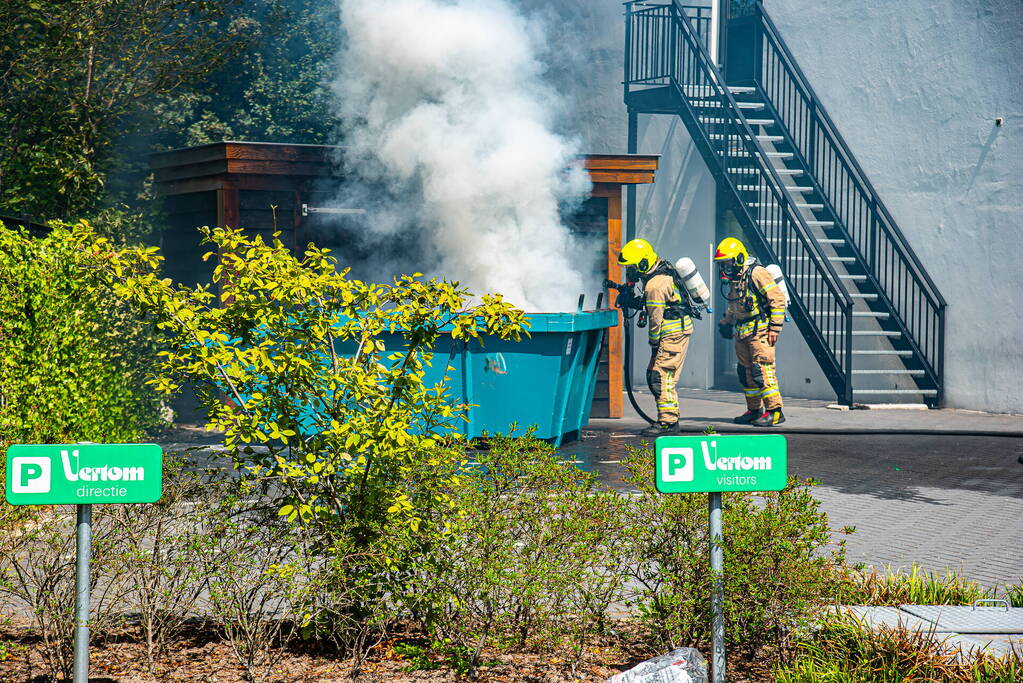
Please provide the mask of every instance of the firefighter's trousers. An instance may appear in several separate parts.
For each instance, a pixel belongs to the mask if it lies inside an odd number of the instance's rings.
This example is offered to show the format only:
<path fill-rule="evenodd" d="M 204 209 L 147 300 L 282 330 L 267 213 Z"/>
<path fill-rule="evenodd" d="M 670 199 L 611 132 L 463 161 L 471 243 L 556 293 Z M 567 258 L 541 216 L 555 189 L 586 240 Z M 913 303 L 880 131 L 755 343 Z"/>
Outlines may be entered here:
<path fill-rule="evenodd" d="M 766 328 L 743 339 L 736 339 L 735 347 L 738 364 L 737 371 L 744 390 L 747 408 L 751 411 L 782 409 L 782 402 L 775 367 L 775 347 L 768 344 Z"/>
<path fill-rule="evenodd" d="M 647 383 L 656 401 L 659 422 L 668 424 L 677 422 L 679 417 L 678 397 L 676 387 L 680 373 L 684 363 L 690 340 L 691 332 L 680 332 L 667 335 L 661 339 L 657 345 L 651 347 L 651 357 L 647 372 Z"/>

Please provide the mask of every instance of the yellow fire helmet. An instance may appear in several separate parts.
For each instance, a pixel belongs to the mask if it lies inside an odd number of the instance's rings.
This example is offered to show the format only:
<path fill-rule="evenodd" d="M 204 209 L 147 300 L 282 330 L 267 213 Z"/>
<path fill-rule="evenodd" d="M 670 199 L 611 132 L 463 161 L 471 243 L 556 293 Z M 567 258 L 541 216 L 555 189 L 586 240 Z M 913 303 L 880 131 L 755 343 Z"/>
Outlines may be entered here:
<path fill-rule="evenodd" d="M 714 261 L 734 260 L 736 265 L 740 267 L 745 264 L 748 259 L 748 253 L 745 247 L 741 241 L 735 238 L 730 237 L 723 240 L 718 244 L 714 257 Z"/>
<path fill-rule="evenodd" d="M 650 243 L 643 239 L 634 239 L 624 245 L 618 257 L 618 264 L 625 266 L 634 266 L 639 273 L 646 273 L 657 263 L 658 257 Z"/>
<path fill-rule="evenodd" d="M 732 281 L 737 279 L 748 261 L 749 257 L 747 250 L 740 240 L 729 237 L 719 242 L 713 259 L 721 265 L 720 276 L 723 281 Z"/>

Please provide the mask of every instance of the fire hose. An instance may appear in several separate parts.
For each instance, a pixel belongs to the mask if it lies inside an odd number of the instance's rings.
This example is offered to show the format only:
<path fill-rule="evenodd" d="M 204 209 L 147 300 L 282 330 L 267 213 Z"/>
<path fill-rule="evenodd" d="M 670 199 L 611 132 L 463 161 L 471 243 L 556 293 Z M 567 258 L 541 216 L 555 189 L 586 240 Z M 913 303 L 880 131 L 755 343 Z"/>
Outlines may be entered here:
<path fill-rule="evenodd" d="M 633 283 L 618 284 L 611 280 L 607 280 L 604 285 L 609 289 L 615 289 L 618 293 L 616 304 L 622 311 L 624 334 L 624 376 L 626 391 L 631 404 L 639 416 L 652 425 L 658 421 L 648 416 L 639 405 L 635 397 L 632 381 L 633 355 L 633 319 L 638 315 L 642 316 L 639 320 L 640 326 L 645 326 L 645 313 L 641 297 L 636 296 Z M 630 309 L 634 311 L 630 316 Z"/>

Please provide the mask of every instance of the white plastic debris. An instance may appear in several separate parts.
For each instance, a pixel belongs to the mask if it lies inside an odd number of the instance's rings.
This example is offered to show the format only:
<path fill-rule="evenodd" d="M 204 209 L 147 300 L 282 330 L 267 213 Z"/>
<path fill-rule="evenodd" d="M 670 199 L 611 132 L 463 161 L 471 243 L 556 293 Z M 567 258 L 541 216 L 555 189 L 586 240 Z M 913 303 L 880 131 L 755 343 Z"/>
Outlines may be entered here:
<path fill-rule="evenodd" d="M 706 660 L 699 651 L 693 648 L 681 648 L 643 662 L 631 669 L 609 678 L 605 683 L 708 683 Z"/>

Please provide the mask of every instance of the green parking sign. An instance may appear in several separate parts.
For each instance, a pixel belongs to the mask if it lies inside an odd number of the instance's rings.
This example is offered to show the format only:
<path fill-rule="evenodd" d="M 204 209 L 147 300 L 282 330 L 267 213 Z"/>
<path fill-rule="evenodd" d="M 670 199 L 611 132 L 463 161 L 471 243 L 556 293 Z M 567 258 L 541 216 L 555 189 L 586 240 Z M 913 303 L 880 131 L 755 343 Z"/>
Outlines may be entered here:
<path fill-rule="evenodd" d="M 13 505 L 82 504 L 103 503 L 149 503 L 158 501 L 162 494 L 162 450 L 157 444 L 70 444 L 52 445 L 22 444 L 9 446 L 7 453 L 6 501 Z"/>
<path fill-rule="evenodd" d="M 663 493 L 721 492 L 737 491 L 774 491 L 783 489 L 787 481 L 787 444 L 784 436 L 775 434 L 753 435 L 664 436 L 656 439 L 656 489 Z"/>

